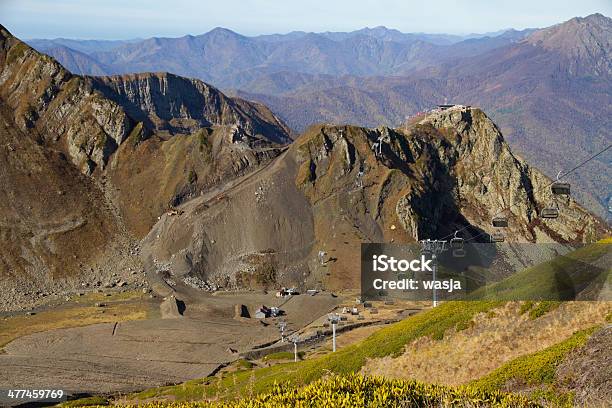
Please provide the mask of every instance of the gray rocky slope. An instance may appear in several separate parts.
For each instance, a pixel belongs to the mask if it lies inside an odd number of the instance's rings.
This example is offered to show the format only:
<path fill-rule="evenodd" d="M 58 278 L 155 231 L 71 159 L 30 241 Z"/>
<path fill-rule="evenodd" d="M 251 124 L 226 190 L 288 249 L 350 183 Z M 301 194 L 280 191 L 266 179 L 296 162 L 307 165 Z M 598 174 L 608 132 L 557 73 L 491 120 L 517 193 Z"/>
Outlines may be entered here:
<path fill-rule="evenodd" d="M 228 287 L 307 284 L 328 287 L 358 288 L 361 242 L 414 242 L 418 240 L 446 238 L 458 229 L 464 238 L 486 243 L 496 230 L 490 223 L 495 214 L 507 217 L 510 226 L 502 230 L 509 242 L 553 242 L 571 244 L 594 241 L 607 231 L 605 224 L 580 207 L 571 197 L 554 197 L 550 188 L 550 179 L 512 153 L 495 124 L 480 109 L 460 107 L 422 117 L 405 129 L 376 128 L 370 129 L 347 126 L 322 125 L 313 127 L 293 143 L 286 152 L 261 171 L 247 176 L 236 186 L 214 195 L 203 196 L 184 204 L 179 215 L 164 215 L 143 241 L 143 253 L 151 268 L 159 272 L 184 277 L 190 274 Z M 542 208 L 558 205 L 559 219 L 545 220 L 538 216 Z M 316 257 L 322 249 L 332 261 L 322 267 Z M 385 141 L 379 155 L 374 152 L 373 146 L 379 139 Z"/>

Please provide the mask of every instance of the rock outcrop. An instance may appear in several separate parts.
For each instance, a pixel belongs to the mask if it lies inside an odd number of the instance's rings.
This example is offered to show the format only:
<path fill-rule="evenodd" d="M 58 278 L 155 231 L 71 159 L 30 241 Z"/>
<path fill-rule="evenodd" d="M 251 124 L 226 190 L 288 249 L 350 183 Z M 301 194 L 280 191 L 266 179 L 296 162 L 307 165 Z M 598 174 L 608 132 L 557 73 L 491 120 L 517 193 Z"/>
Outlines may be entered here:
<path fill-rule="evenodd" d="M 236 98 L 229 98 L 213 87 L 199 80 L 185 78 L 166 73 L 145 73 L 139 74 L 92 78 L 94 85 L 110 99 L 114 100 L 126 108 L 132 117 L 154 129 L 183 133 L 191 133 L 203 127 L 210 127 L 214 125 L 236 125 L 250 135 L 281 144 L 290 143 L 289 129 L 265 106 Z"/>
<path fill-rule="evenodd" d="M 12 110 L 12 119 L 20 129 L 52 148 L 65 152 L 73 163 L 85 174 L 90 174 L 98 167 L 103 169 L 111 155 L 129 134 L 135 123 L 118 104 L 105 98 L 91 87 L 89 81 L 71 74 L 50 57 L 40 54 L 9 34 L 4 28 L 0 27 L 0 96 L 4 105 Z"/>

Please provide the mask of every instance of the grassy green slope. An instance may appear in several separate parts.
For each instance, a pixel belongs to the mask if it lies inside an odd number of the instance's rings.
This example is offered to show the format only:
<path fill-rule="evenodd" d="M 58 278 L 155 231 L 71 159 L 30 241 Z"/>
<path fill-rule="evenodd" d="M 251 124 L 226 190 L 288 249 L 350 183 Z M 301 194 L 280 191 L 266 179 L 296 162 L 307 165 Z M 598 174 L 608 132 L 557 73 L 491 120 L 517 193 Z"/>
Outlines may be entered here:
<path fill-rule="evenodd" d="M 610 269 L 606 270 L 593 267 L 593 263 L 610 252 L 612 246 L 608 240 L 586 246 L 559 257 L 525 269 L 512 275 L 503 281 L 481 288 L 472 294 L 473 298 L 516 300 L 572 300 L 567 298 L 568 294 L 564 285 L 559 286 L 559 277 L 561 271 L 565 274 L 564 279 L 568 280 L 567 286 L 580 289 L 590 286 L 595 286 L 610 278 Z"/>
<path fill-rule="evenodd" d="M 510 361 L 487 375 L 469 384 L 466 388 L 476 391 L 496 391 L 504 389 L 509 384 L 514 384 L 514 388 L 520 386 L 532 389 L 531 394 L 534 398 L 540 398 L 557 406 L 572 406 L 573 395 L 559 392 L 554 388 L 555 372 L 557 367 L 560 363 L 571 351 L 584 345 L 596 328 L 591 328 L 586 330 L 578 331 L 568 339 L 535 353 L 522 356 Z"/>

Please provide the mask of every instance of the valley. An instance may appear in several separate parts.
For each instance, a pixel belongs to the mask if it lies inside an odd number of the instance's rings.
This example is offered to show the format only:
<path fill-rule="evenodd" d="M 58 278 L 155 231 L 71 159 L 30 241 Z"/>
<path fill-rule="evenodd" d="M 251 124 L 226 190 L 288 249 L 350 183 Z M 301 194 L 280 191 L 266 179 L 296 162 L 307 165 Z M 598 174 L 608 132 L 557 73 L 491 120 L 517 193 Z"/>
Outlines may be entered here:
<path fill-rule="evenodd" d="M 328 32 L 246 37 L 221 28 L 199 37 L 155 38 L 139 41 L 31 41 L 42 53 L 0 28 L 0 389 L 62 387 L 71 399 L 59 406 L 250 406 L 251 402 L 323 406 L 337 394 L 364 405 L 361 394 L 337 390 L 360 389 L 390 407 L 408 397 L 424 406 L 449 406 L 458 401 L 476 406 L 605 406 L 609 401 L 609 343 L 612 314 L 610 227 L 600 206 L 609 190 L 609 48 L 610 18 L 594 14 L 542 30 L 506 31 L 498 35 L 470 37 L 405 34 L 379 27 L 350 33 Z M 450 286 L 440 301 L 406 299 L 384 292 L 369 300 L 362 281 L 365 242 L 404 250 L 443 239 L 445 254 L 430 261 L 446 273 L 448 256 L 464 277 L 478 277 L 467 295 L 458 298 Z M 567 38 L 581 38 L 581 47 L 565 47 Z M 203 80 L 231 89 L 226 93 Z M 564 170 L 559 181 L 549 175 Z M 484 263 L 470 264 L 473 254 Z"/>

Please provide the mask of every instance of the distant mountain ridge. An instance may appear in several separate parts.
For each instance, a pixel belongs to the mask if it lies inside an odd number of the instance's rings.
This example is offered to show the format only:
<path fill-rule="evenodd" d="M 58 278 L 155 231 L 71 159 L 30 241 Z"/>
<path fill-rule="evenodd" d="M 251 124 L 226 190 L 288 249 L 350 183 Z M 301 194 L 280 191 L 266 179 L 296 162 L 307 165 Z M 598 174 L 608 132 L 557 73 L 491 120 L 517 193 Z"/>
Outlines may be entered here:
<path fill-rule="evenodd" d="M 71 72 L 79 74 L 78 73 L 86 72 L 91 75 L 106 75 L 113 70 L 112 69 L 100 63 L 86 53 L 72 49 L 64 45 L 58 45 L 46 49 L 45 53 L 57 60 L 62 62 L 62 65 Z"/>
<path fill-rule="evenodd" d="M 79 39 L 57 38 L 53 39 L 35 39 L 23 40 L 35 49 L 47 49 L 55 47 L 62 46 L 87 54 L 98 51 L 107 51 L 124 44 L 141 41 L 143 39 L 119 40 L 101 40 Z"/>
<path fill-rule="evenodd" d="M 58 46 L 67 47 L 86 54 L 93 59 L 92 64 L 107 67 L 106 74 L 118 74 L 149 71 L 166 71 L 211 82 L 223 87 L 236 87 L 241 84 L 235 78 L 244 72 L 275 72 L 288 70 L 319 75 L 395 75 L 441 62 L 452 56 L 449 52 L 449 46 L 467 41 L 461 52 L 472 54 L 491 47 L 509 43 L 522 38 L 533 30 L 525 30 L 520 32 L 508 30 L 491 37 L 472 35 L 465 37 L 441 34 L 406 33 L 380 26 L 348 32 L 296 32 L 248 37 L 224 28 L 218 27 L 202 35 L 189 35 L 178 38 L 152 38 L 139 41 L 111 42 L 101 42 L 98 46 L 90 40 L 85 41 L 60 39 L 56 40 L 31 40 L 30 44 L 42 52 L 49 53 Z M 78 74 L 97 74 L 83 65 L 75 67 Z M 57 55 L 60 63 L 69 57 Z"/>

